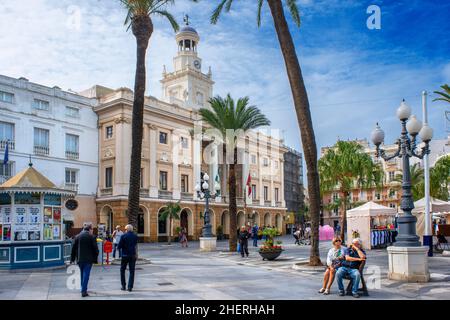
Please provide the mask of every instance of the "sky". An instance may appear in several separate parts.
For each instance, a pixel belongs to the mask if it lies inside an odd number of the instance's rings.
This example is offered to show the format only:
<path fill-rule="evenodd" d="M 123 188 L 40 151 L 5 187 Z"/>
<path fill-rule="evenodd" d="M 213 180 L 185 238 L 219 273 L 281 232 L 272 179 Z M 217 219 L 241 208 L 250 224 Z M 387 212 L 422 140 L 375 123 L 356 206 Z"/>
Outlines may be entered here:
<path fill-rule="evenodd" d="M 431 102 L 440 86 L 450 82 L 450 1 L 405 0 L 401 1 L 327 0 L 297 0 L 301 15 L 301 28 L 294 25 L 286 11 L 308 94 L 318 148 L 332 145 L 338 140 L 369 138 L 375 123 L 379 122 L 386 133 L 386 143 L 393 143 L 400 133 L 400 124 L 394 114 L 403 97 L 421 119 L 421 91 L 429 91 L 429 122 L 434 131 L 434 137 L 442 139 L 448 137 L 444 112 L 450 110 L 443 102 Z M 96 84 L 113 88 L 126 87 L 133 88 L 135 67 L 135 39 L 123 24 L 126 12 L 119 0 L 0 0 L 0 74 L 18 78 L 23 76 L 34 82 L 50 86 L 56 85 L 65 90 L 81 91 Z M 216 26 L 209 24 L 209 17 L 218 0 L 201 0 L 197 5 L 188 0 L 177 0 L 167 8 L 182 25 L 184 13 L 189 15 L 191 24 L 198 32 L 201 38 L 198 50 L 203 62 L 204 73 L 210 65 L 215 83 L 214 94 L 223 95 L 230 93 L 234 97 L 249 96 L 251 104 L 257 105 L 272 122 L 272 128 L 281 130 L 287 145 L 301 150 L 301 141 L 290 89 L 283 60 L 267 3 L 263 7 L 262 25 L 259 29 L 256 24 L 256 0 L 236 0 L 230 12 L 223 15 Z M 161 77 L 164 64 L 171 72 L 173 59 L 177 50 L 174 32 L 167 20 L 156 15 L 153 19 L 155 29 L 150 42 L 147 58 L 147 95 L 161 97 Z M 368 29 L 366 21 L 372 15 L 366 11 L 370 5 L 377 5 L 381 11 L 380 29 Z"/>

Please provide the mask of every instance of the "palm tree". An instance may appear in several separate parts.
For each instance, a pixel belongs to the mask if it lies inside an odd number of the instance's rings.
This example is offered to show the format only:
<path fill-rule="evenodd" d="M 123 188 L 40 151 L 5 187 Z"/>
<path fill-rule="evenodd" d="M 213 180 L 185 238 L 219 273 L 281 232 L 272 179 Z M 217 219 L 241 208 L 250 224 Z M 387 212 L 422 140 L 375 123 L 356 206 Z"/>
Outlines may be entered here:
<path fill-rule="evenodd" d="M 266 126 L 270 125 L 270 121 L 264 116 L 256 106 L 249 106 L 249 97 L 239 98 L 236 104 L 229 93 L 225 99 L 219 96 L 217 96 L 209 101 L 211 108 L 201 108 L 199 112 L 203 120 L 213 128 L 219 131 L 227 144 L 234 147 L 233 156 L 233 162 L 229 164 L 229 174 L 228 178 L 229 190 L 229 213 L 230 219 L 229 226 L 230 230 L 229 243 L 229 249 L 231 252 L 236 251 L 237 245 L 237 215 L 236 192 L 236 176 L 235 167 L 238 161 L 238 154 L 236 144 L 238 136 L 233 136 L 233 141 L 226 141 L 229 137 L 227 130 L 241 131 L 245 134 L 248 130 L 255 129 L 262 126 Z"/>
<path fill-rule="evenodd" d="M 367 189 L 376 186 L 382 185 L 382 170 L 379 165 L 375 164 L 369 155 L 363 152 L 363 148 L 360 144 L 350 141 L 338 141 L 334 147 L 329 150 L 318 162 L 321 186 L 321 190 L 323 194 L 337 190 L 340 194 L 340 198 L 338 202 L 331 204 L 334 207 L 337 203 L 341 209 L 341 232 L 340 237 L 345 242 L 346 216 L 346 211 L 351 203 L 349 197 L 352 190 L 356 188 Z"/>
<path fill-rule="evenodd" d="M 449 85 L 445 84 L 440 87 L 444 90 L 442 91 L 435 91 L 433 92 L 441 96 L 440 98 L 437 98 L 432 101 L 445 101 L 448 103 L 450 103 L 450 89 Z"/>
<path fill-rule="evenodd" d="M 284 60 L 292 92 L 297 119 L 301 133 L 301 138 L 307 170 L 308 191 L 310 198 L 310 203 L 312 238 L 310 257 L 310 265 L 321 265 L 319 250 L 320 197 L 319 176 L 317 166 L 317 150 L 308 97 L 303 78 L 301 69 L 295 47 L 284 12 L 282 0 L 267 0 L 271 13 Z M 223 9 L 230 11 L 233 0 L 220 0 L 219 6 L 212 12 L 211 21 L 214 25 L 218 20 Z M 300 27 L 300 16 L 296 0 L 284 0 L 286 5 L 295 24 Z M 261 19 L 261 11 L 265 0 L 257 0 L 257 23 L 260 27 Z"/>
<path fill-rule="evenodd" d="M 176 32 L 179 28 L 177 23 L 171 14 L 165 10 L 167 4 L 175 2 L 172 0 L 120 0 L 128 12 L 124 24 L 131 28 L 132 32 L 136 39 L 137 49 L 137 55 L 133 105 L 132 116 L 132 142 L 128 203 L 128 219 L 130 224 L 137 228 L 137 217 L 139 209 L 140 193 L 141 159 L 143 132 L 143 120 L 144 98 L 146 87 L 146 53 L 149 41 L 153 31 L 152 15 L 160 15 L 167 18 Z"/>
<path fill-rule="evenodd" d="M 430 193 L 432 197 L 442 200 L 447 201 L 449 200 L 450 174 L 450 155 L 446 155 L 438 159 L 435 164 L 430 170 Z"/>
<path fill-rule="evenodd" d="M 424 197 L 424 170 L 417 164 L 419 163 L 416 163 L 411 166 L 410 167 L 410 175 L 412 192 L 414 201 L 416 201 Z M 401 183 L 402 183 L 403 179 L 403 175 L 404 174 L 400 173 L 395 176 L 394 182 L 395 181 Z"/>
<path fill-rule="evenodd" d="M 168 218 L 169 220 L 169 226 L 168 245 L 172 244 L 171 243 L 172 237 L 172 230 L 173 220 L 179 220 L 180 218 L 179 214 L 181 210 L 181 206 L 180 206 L 179 202 L 175 203 L 168 203 L 166 207 L 161 211 L 159 218 L 160 221 L 167 221 Z"/>

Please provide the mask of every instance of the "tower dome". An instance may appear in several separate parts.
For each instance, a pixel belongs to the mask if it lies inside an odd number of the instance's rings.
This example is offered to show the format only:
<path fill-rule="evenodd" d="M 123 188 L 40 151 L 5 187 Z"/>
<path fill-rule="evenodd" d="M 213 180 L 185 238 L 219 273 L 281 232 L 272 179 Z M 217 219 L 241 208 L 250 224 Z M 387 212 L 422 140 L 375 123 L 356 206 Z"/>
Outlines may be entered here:
<path fill-rule="evenodd" d="M 185 24 L 176 35 L 176 39 L 178 46 L 179 52 L 190 53 L 197 53 L 197 46 L 200 40 L 200 38 L 197 32 L 193 27 L 189 25 L 189 17 L 187 14 L 184 18 Z"/>

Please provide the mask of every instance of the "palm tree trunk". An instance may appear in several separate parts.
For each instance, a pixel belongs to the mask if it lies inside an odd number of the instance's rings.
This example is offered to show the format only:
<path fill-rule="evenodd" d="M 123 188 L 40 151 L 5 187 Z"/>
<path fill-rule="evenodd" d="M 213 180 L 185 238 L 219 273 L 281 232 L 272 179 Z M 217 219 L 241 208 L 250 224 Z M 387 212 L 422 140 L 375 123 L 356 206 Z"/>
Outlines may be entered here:
<path fill-rule="evenodd" d="M 342 243 L 344 246 L 346 242 L 345 239 L 346 221 L 346 216 L 347 200 L 347 196 L 345 191 L 342 191 L 343 197 L 343 210 L 341 216 L 341 226 L 340 237 L 342 241 Z"/>
<path fill-rule="evenodd" d="M 147 48 L 149 40 L 153 31 L 153 27 L 152 22 L 149 16 L 134 16 L 132 23 L 132 32 L 136 38 L 137 48 L 137 55 L 135 81 L 132 117 L 132 145 L 130 165 L 130 175 L 128 201 L 128 221 L 137 231 L 137 218 L 139 209 L 140 195 L 141 156 L 142 150 L 143 128 L 143 114 L 145 94 L 146 84 L 146 69 L 145 65 Z"/>
<path fill-rule="evenodd" d="M 284 13 L 283 6 L 281 0 L 267 0 L 270 8 L 278 38 L 284 59 L 293 96 L 294 104 L 301 133 L 301 137 L 307 170 L 308 191 L 310 199 L 311 237 L 310 265 L 321 265 L 319 250 L 320 197 L 319 176 L 317 166 L 317 149 L 311 116 L 308 98 L 295 48 Z"/>
<path fill-rule="evenodd" d="M 229 228 L 229 249 L 231 253 L 237 250 L 237 215 L 236 192 L 236 178 L 235 165 L 237 162 L 237 150 L 235 147 L 234 152 L 234 159 L 233 163 L 229 165 L 229 215 L 230 219 Z"/>
<path fill-rule="evenodd" d="M 168 241 L 168 245 L 171 245 L 172 231 L 172 218 L 169 218 L 169 230 Z"/>

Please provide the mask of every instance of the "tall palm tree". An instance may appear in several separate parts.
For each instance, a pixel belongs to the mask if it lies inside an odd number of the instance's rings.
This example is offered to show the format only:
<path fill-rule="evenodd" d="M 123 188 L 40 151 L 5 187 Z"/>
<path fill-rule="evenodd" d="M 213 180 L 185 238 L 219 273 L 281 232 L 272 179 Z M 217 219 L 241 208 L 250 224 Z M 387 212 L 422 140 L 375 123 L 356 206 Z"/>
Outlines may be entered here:
<path fill-rule="evenodd" d="M 417 164 L 419 163 L 416 163 L 411 166 L 410 167 L 410 176 L 412 192 L 414 201 L 416 201 L 424 197 L 424 170 Z M 403 175 L 404 174 L 400 173 L 395 176 L 394 182 L 395 181 L 401 183 L 402 183 L 403 179 Z"/>
<path fill-rule="evenodd" d="M 298 0 L 266 0 L 269 6 L 284 60 L 293 97 L 294 105 L 301 134 L 301 138 L 307 170 L 308 191 L 310 199 L 310 209 L 311 217 L 312 239 L 310 257 L 310 265 L 321 265 L 319 248 L 320 197 L 319 176 L 317 166 L 317 148 L 315 138 L 308 97 L 303 78 L 301 69 L 295 47 L 284 12 L 283 3 L 287 6 L 292 19 L 297 26 L 300 27 L 300 16 L 296 1 Z M 222 11 L 230 11 L 233 0 L 220 0 L 219 4 L 212 14 L 211 21 L 213 24 L 217 23 Z M 257 18 L 257 23 L 260 27 L 261 19 L 261 11 L 265 0 L 256 0 Z"/>
<path fill-rule="evenodd" d="M 174 0 L 120 0 L 128 12 L 124 24 L 131 28 L 132 32 L 136 39 L 137 51 L 136 69 L 134 91 L 134 97 L 132 115 L 132 142 L 128 203 L 128 211 L 127 209 L 129 223 L 137 230 L 137 217 L 139 209 L 140 193 L 141 159 L 143 132 L 143 115 L 146 84 L 146 54 L 150 38 L 153 32 L 153 25 L 151 16 L 155 15 L 159 15 L 167 18 L 176 32 L 179 27 L 173 16 L 166 10 L 166 6 L 174 2 Z"/>
<path fill-rule="evenodd" d="M 448 103 L 450 103 L 450 88 L 448 84 L 445 84 L 440 87 L 444 90 L 442 91 L 434 91 L 434 93 L 435 93 L 441 96 L 442 97 L 436 98 L 432 101 L 445 101 Z"/>
<path fill-rule="evenodd" d="M 230 251 L 236 251 L 237 245 L 237 229 L 236 176 L 235 167 L 238 161 L 238 154 L 236 144 L 238 136 L 233 136 L 234 141 L 227 141 L 227 130 L 241 131 L 245 134 L 248 130 L 255 129 L 262 126 L 266 126 L 270 125 L 270 121 L 264 116 L 256 106 L 249 106 L 249 97 L 239 98 L 236 104 L 229 93 L 225 99 L 219 96 L 213 97 L 209 102 L 212 108 L 201 108 L 199 112 L 203 120 L 213 128 L 217 129 L 222 134 L 223 140 L 229 145 L 234 147 L 233 154 L 233 162 L 229 164 L 229 174 L 228 178 L 229 190 L 229 215 L 230 219 L 229 226 L 230 230 L 229 241 L 229 247 Z"/>
<path fill-rule="evenodd" d="M 159 219 L 161 221 L 167 221 L 168 218 L 169 220 L 169 226 L 168 245 L 172 244 L 171 243 L 172 237 L 172 230 L 173 220 L 179 220 L 180 218 L 179 214 L 181 211 L 181 207 L 179 203 L 179 202 L 175 203 L 168 203 L 166 207 L 161 211 Z"/>
<path fill-rule="evenodd" d="M 340 199 L 337 203 L 341 209 L 341 232 L 340 236 L 343 241 L 345 240 L 346 219 L 346 211 L 351 203 L 349 196 L 354 188 L 367 189 L 376 186 L 382 185 L 382 170 L 378 165 L 374 163 L 369 155 L 363 152 L 363 147 L 359 144 L 353 141 L 338 141 L 334 147 L 329 150 L 318 162 L 320 176 L 321 188 L 322 193 L 338 191 L 340 195 Z"/>

